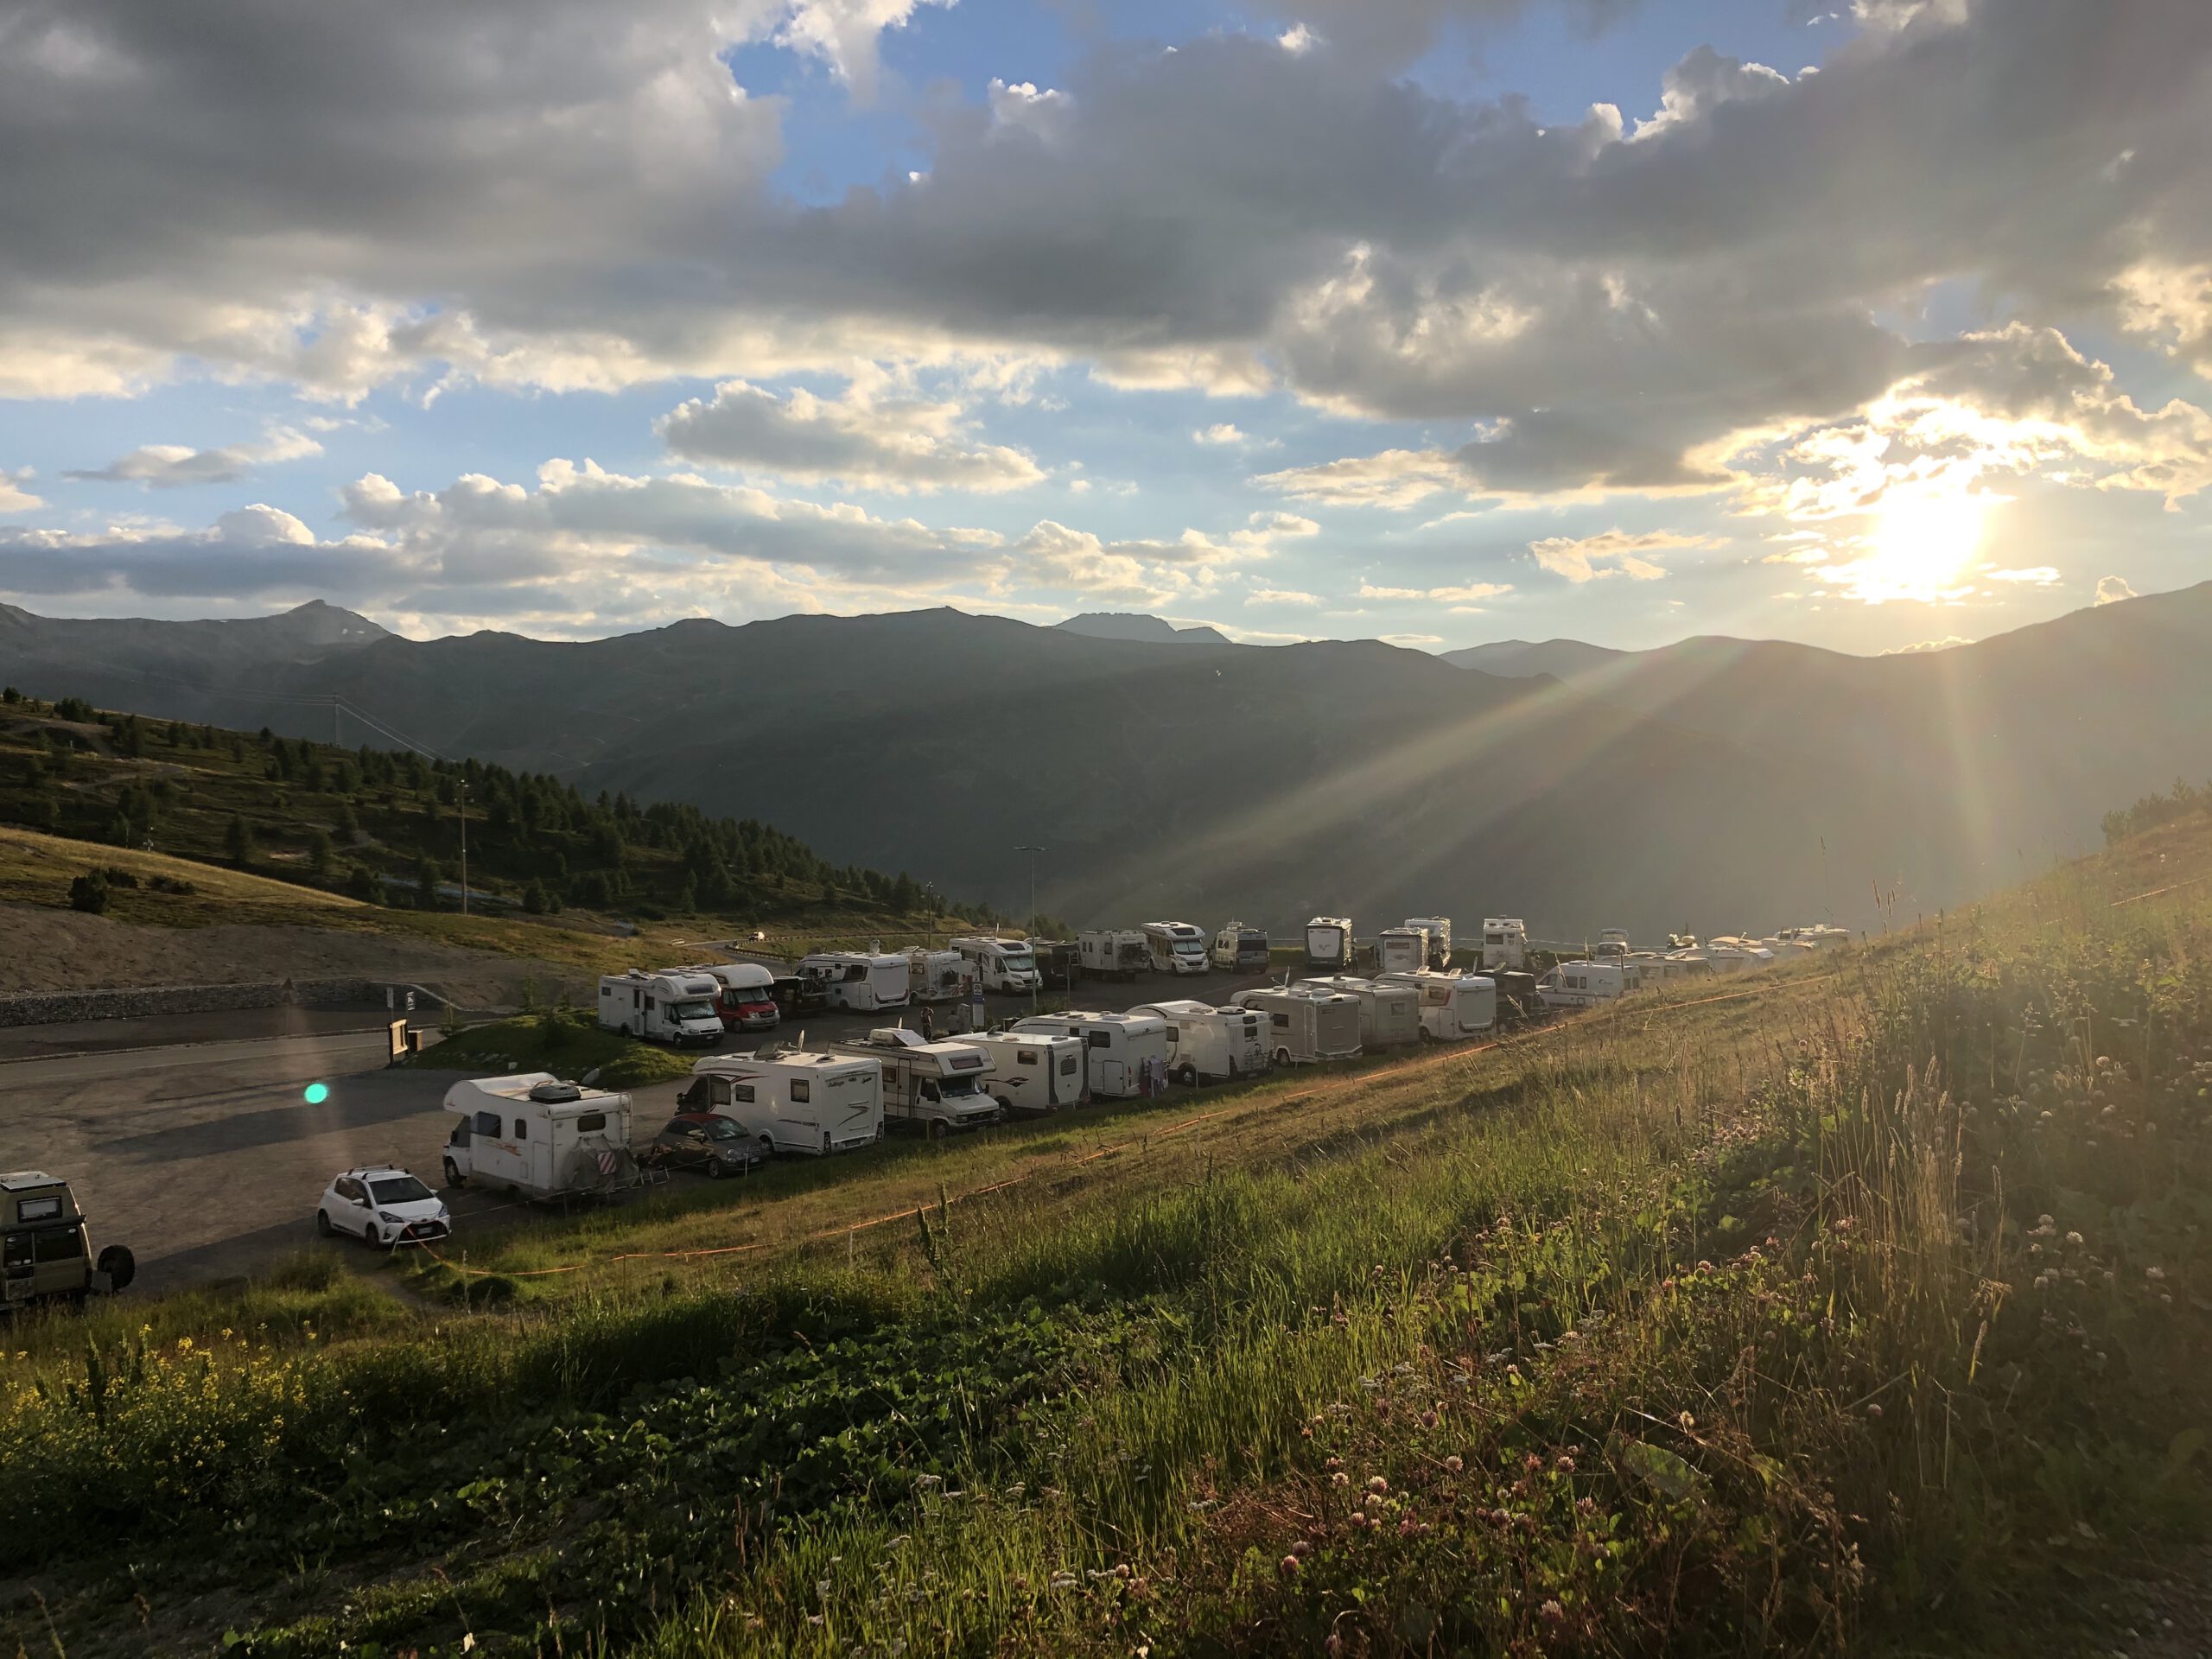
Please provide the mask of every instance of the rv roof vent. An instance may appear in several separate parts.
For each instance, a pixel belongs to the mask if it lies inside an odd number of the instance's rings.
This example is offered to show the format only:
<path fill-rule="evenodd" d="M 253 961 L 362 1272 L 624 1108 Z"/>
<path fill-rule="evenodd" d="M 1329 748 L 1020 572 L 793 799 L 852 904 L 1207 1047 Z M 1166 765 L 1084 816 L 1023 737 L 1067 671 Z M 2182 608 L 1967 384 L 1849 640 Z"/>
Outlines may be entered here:
<path fill-rule="evenodd" d="M 532 1085 L 529 1097 L 534 1102 L 543 1103 L 555 1103 L 577 1101 L 581 1097 L 582 1090 L 575 1084 L 559 1081 L 549 1081 Z"/>

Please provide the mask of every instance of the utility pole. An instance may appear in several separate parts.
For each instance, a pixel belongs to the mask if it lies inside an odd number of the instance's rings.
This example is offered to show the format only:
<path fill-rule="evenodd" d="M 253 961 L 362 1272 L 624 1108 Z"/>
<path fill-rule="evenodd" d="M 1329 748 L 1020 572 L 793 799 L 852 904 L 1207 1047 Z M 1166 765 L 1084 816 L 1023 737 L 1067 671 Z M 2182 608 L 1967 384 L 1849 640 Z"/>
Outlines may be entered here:
<path fill-rule="evenodd" d="M 464 778 L 459 787 L 459 798 L 461 825 L 461 912 L 464 916 L 469 913 L 469 898 L 467 836 L 468 785 Z"/>
<path fill-rule="evenodd" d="M 1037 915 L 1036 893 L 1036 858 L 1049 849 L 1040 846 L 1025 844 L 1015 847 L 1014 851 L 1029 855 L 1029 898 L 1030 918 L 1025 922 L 1024 934 Z M 1036 968 L 1033 951 L 1032 981 L 1033 1015 L 1039 1010 L 1042 969 Z"/>
<path fill-rule="evenodd" d="M 1040 846 L 1020 845 L 1013 850 L 1029 855 L 1029 904 L 1032 919 L 1037 915 L 1036 897 L 1036 857 L 1049 849 Z"/>

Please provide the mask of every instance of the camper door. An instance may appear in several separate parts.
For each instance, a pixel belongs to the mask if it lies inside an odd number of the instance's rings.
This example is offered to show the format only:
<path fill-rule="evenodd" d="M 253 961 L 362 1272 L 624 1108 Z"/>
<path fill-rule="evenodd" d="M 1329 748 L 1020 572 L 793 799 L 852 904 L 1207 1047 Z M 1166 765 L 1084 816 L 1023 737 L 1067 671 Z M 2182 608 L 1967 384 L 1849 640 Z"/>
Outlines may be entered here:
<path fill-rule="evenodd" d="M 1126 1057 L 1116 1043 L 1113 1031 L 1091 1027 L 1082 1033 L 1091 1090 L 1094 1095 L 1124 1096 L 1133 1091 L 1135 1084 Z"/>

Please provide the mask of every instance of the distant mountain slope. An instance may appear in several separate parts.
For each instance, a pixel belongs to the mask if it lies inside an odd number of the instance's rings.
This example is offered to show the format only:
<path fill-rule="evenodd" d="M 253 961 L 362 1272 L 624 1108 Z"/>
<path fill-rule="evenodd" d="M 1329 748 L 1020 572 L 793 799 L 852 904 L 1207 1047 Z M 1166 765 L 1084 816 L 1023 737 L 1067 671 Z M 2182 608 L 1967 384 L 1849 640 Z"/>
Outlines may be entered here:
<path fill-rule="evenodd" d="M 1210 926 L 1231 912 L 1285 930 L 1317 911 L 1351 914 L 1362 931 L 1411 913 L 1522 914 L 1539 935 L 1577 938 L 1602 925 L 1765 930 L 1793 919 L 1878 920 L 1877 893 L 1906 916 L 1991 889 L 2096 839 L 2101 814 L 2174 779 L 2212 773 L 2212 585 L 2101 607 L 1946 653 L 1862 659 L 1791 645 L 1698 639 L 1555 678 L 1503 677 L 1370 640 L 1259 649 L 1122 641 L 944 610 L 856 618 L 798 616 L 733 628 L 703 620 L 612 640 L 553 644 L 495 633 L 277 656 L 232 684 L 278 731 L 315 731 L 332 694 L 438 747 L 607 789 L 772 820 L 836 861 L 931 870 L 952 890 L 1027 913 L 1026 844 L 1039 844 L 1038 906 L 1096 924 L 1176 912 Z M 98 671 L 45 654 L 36 691 L 76 693 Z M 31 678 L 0 636 L 0 677 Z M 169 693 L 149 682 L 138 706 L 167 714 Z"/>
<path fill-rule="evenodd" d="M 1631 653 L 1570 639 L 1557 639 L 1536 644 L 1516 639 L 1500 641 L 1438 654 L 1442 660 L 1455 665 L 1503 677 L 1521 677 L 1545 673 L 1565 681 L 1609 665 Z"/>
<path fill-rule="evenodd" d="M 1213 627 L 1203 625 L 1179 627 L 1159 617 L 1140 613 L 1089 613 L 1071 617 L 1057 625 L 1059 629 L 1092 638 L 1154 643 L 1211 645 L 1227 645 L 1232 642 Z"/>

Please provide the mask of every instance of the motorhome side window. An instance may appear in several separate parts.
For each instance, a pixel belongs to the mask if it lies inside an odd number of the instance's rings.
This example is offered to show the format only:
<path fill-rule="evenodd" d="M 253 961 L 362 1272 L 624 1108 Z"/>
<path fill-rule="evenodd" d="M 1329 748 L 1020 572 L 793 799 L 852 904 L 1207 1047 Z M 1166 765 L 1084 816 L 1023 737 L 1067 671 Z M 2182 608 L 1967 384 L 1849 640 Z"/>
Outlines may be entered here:
<path fill-rule="evenodd" d="M 755 1100 L 754 1086 L 750 1084 L 741 1084 L 734 1085 L 732 1092 L 734 1099 L 740 1103 L 753 1103 Z"/>
<path fill-rule="evenodd" d="M 526 1120 L 518 1117 L 513 1122 L 514 1131 L 513 1138 L 518 1141 L 528 1139 L 528 1125 Z"/>
<path fill-rule="evenodd" d="M 1033 1066 L 1039 1064 L 1039 1055 L 1038 1051 L 1017 1049 L 1017 1063 L 1023 1066 Z"/>
<path fill-rule="evenodd" d="M 1287 1013 L 1278 1011 L 1271 1013 L 1270 1018 L 1272 1026 L 1277 1028 L 1287 1028 L 1290 1024 L 1289 1017 Z"/>
<path fill-rule="evenodd" d="M 1179 1028 L 1172 1024 L 1166 1027 L 1165 1034 L 1167 1041 L 1173 1044 L 1179 1041 Z"/>
<path fill-rule="evenodd" d="M 607 1121 L 604 1113 L 590 1113 L 581 1116 L 575 1120 L 575 1126 L 579 1133 L 588 1133 L 601 1131 L 606 1128 Z"/>
<path fill-rule="evenodd" d="M 496 1114 L 489 1111 L 480 1111 L 474 1115 L 474 1126 L 476 1134 L 496 1139 L 500 1135 L 500 1119 Z"/>
<path fill-rule="evenodd" d="M 790 1085 L 790 1099 L 795 1103 L 804 1103 L 810 1101 L 810 1083 L 804 1079 L 794 1079 Z"/>
<path fill-rule="evenodd" d="M 1100 1030 L 1085 1033 L 1087 1046 L 1104 1048 L 1111 1046 L 1110 1033 L 1105 1031 Z"/>

